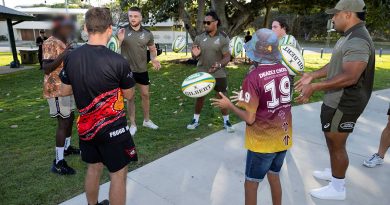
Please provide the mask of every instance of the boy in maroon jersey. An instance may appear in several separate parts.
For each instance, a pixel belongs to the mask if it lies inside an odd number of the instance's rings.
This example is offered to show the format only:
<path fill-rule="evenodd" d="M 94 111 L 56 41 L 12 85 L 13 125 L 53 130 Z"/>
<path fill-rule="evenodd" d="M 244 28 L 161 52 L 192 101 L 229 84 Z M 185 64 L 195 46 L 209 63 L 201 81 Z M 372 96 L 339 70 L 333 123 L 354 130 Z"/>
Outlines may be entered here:
<path fill-rule="evenodd" d="M 247 123 L 245 138 L 245 146 L 248 150 L 246 163 L 245 200 L 245 205 L 256 205 L 257 201 L 257 191 L 259 183 L 267 176 L 271 189 L 273 205 L 281 205 L 282 191 L 278 174 L 280 171 L 287 151 L 292 145 L 292 128 L 290 85 L 287 68 L 280 64 L 281 55 L 278 49 L 278 39 L 275 33 L 268 29 L 259 29 L 253 36 L 252 40 L 245 44 L 245 48 L 250 59 L 255 62 L 255 69 L 251 70 L 244 80 L 241 92 L 237 96 L 233 97 L 233 101 L 238 101 L 237 106 L 242 107 L 244 110 L 237 107 L 226 97 L 220 92 L 222 99 L 211 99 L 216 107 L 229 109 L 235 113 Z"/>

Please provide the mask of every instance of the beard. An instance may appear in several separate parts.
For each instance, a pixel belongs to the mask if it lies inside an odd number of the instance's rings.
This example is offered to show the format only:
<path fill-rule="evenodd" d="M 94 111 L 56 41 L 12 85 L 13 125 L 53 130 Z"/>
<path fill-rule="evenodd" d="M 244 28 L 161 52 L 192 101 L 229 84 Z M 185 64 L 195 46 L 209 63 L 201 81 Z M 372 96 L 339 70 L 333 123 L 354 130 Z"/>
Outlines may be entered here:
<path fill-rule="evenodd" d="M 130 22 L 131 27 L 136 27 L 140 25 L 142 23 L 139 22 L 134 24 Z"/>

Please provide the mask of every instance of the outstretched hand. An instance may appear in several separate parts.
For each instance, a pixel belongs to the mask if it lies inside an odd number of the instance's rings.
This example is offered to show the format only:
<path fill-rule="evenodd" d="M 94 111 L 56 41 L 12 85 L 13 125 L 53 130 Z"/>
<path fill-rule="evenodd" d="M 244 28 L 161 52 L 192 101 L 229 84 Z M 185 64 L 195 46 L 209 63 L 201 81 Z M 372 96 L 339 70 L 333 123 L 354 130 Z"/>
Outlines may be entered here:
<path fill-rule="evenodd" d="M 214 98 L 209 99 L 212 101 L 211 105 L 214 105 L 212 106 L 217 107 L 221 109 L 228 109 L 232 106 L 234 106 L 230 100 L 221 92 L 217 93 L 222 97 L 220 99 Z"/>

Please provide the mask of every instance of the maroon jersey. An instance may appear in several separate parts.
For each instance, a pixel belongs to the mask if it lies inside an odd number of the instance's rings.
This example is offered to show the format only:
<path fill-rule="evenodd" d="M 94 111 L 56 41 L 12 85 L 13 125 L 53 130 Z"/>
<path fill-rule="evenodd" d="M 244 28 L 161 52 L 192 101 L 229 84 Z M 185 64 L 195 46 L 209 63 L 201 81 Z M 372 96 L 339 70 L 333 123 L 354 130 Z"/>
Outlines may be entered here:
<path fill-rule="evenodd" d="M 255 122 L 251 125 L 246 125 L 245 143 L 245 147 L 253 152 L 264 153 L 272 153 L 287 150 L 292 146 L 292 125 L 290 83 L 288 76 L 288 70 L 281 64 L 264 64 L 260 65 L 249 73 L 244 80 L 238 104 L 241 107 L 252 113 L 256 114 Z"/>

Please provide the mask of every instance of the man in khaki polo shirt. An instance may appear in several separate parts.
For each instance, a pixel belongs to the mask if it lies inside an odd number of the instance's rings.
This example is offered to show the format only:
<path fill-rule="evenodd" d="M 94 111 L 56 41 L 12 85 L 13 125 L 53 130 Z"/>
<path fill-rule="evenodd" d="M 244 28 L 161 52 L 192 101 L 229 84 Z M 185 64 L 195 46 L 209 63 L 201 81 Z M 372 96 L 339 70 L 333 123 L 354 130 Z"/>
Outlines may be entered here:
<path fill-rule="evenodd" d="M 311 95 L 316 91 L 325 91 L 321 113 L 321 119 L 322 129 L 325 135 L 330 156 L 331 168 L 327 168 L 323 171 L 316 171 L 312 174 L 319 179 L 331 181 L 328 186 L 317 189 L 311 191 L 311 195 L 317 198 L 324 199 L 343 200 L 346 198 L 345 175 L 349 164 L 348 155 L 346 151 L 346 142 L 349 135 L 353 131 L 356 121 L 364 110 L 368 102 L 372 92 L 375 67 L 375 49 L 371 38 L 365 26 L 365 4 L 363 0 L 340 0 L 334 8 L 325 12 L 333 15 L 332 21 L 334 22 L 335 30 L 344 34 L 335 45 L 330 62 L 321 69 L 310 73 L 305 73 L 301 79 L 296 83 L 296 90 L 301 93 L 296 99 L 298 103 L 304 103 L 308 102 Z M 313 79 L 325 78 L 325 80 L 315 83 L 311 83 Z"/>
<path fill-rule="evenodd" d="M 129 22 L 129 26 L 126 28 L 119 31 L 118 35 L 121 45 L 121 53 L 128 62 L 133 73 L 133 77 L 140 92 L 141 96 L 144 119 L 143 126 L 152 129 L 158 129 L 159 127 L 150 120 L 150 111 L 149 76 L 147 68 L 147 48 L 149 49 L 152 63 L 154 69 L 158 71 L 161 67 L 160 63 L 157 59 L 157 50 L 154 42 L 154 38 L 152 33 L 141 25 L 142 19 L 141 9 L 137 7 L 131 7 L 128 12 Z M 127 102 L 129 116 L 131 125 L 130 130 L 131 135 L 134 136 L 137 130 L 137 127 L 135 119 L 135 96 Z"/>
<path fill-rule="evenodd" d="M 216 84 L 214 89 L 217 93 L 217 97 L 220 98 L 218 92 L 222 92 L 227 97 L 227 73 L 225 66 L 230 62 L 229 41 L 229 37 L 223 32 L 217 29 L 220 24 L 220 21 L 217 15 L 214 11 L 211 11 L 206 13 L 204 21 L 205 32 L 197 36 L 196 37 L 192 47 L 192 54 L 193 58 L 198 59 L 198 65 L 197 63 L 198 72 L 207 72 L 214 76 L 216 80 Z M 205 97 L 196 98 L 195 112 L 192 121 L 187 125 L 187 129 L 194 130 L 199 126 L 199 116 L 204 104 Z M 220 109 L 223 116 L 224 128 L 229 132 L 235 132 L 229 120 L 228 109 Z"/>

